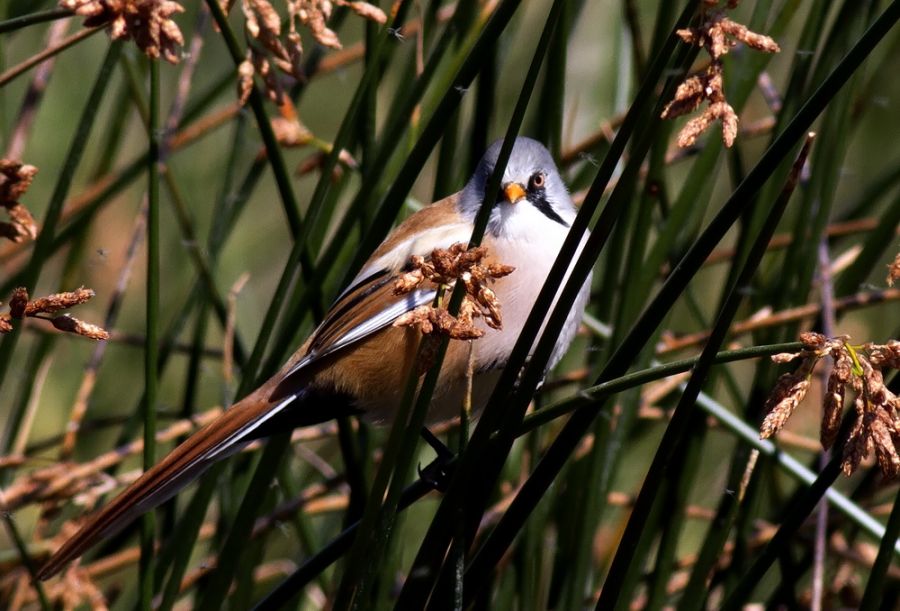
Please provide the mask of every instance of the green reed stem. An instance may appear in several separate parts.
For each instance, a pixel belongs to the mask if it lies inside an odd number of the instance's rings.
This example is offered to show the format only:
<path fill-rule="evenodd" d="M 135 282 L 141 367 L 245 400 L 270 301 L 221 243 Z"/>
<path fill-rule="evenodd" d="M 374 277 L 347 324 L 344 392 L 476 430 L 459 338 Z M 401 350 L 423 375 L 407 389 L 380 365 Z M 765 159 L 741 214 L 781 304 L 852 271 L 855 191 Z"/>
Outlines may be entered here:
<path fill-rule="evenodd" d="M 160 121 L 160 103 L 159 60 L 150 60 L 149 65 L 150 90 L 149 95 L 149 125 L 147 237 L 146 308 L 144 363 L 144 379 L 145 395 L 143 419 L 143 467 L 146 472 L 156 464 L 156 431 L 157 427 L 156 410 L 158 394 L 158 354 L 160 291 L 160 223 L 159 219 L 160 195 L 160 138 L 162 133 Z M 153 512 L 148 512 L 142 517 L 141 526 L 140 591 L 140 605 L 144 611 L 152 610 L 154 565 L 155 516 Z"/>

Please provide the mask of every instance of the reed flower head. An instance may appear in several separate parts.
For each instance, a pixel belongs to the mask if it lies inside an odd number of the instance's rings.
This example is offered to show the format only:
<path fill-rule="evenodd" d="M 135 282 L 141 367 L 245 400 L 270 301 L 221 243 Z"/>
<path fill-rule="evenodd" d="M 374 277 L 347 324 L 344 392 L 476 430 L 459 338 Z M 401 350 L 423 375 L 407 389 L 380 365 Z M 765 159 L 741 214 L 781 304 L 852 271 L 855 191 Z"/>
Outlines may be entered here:
<path fill-rule="evenodd" d="M 722 125 L 722 137 L 726 147 L 732 147 L 738 132 L 738 116 L 726 99 L 723 84 L 723 56 L 739 43 L 760 51 L 772 53 L 779 52 L 780 48 L 774 40 L 767 36 L 750 31 L 747 27 L 728 18 L 723 10 L 711 10 L 704 13 L 703 21 L 698 27 L 678 30 L 677 34 L 685 43 L 705 48 L 712 61 L 702 73 L 691 76 L 681 83 L 677 89 L 673 100 L 668 103 L 662 113 L 661 118 L 675 118 L 695 111 L 705 101 L 707 105 L 700 115 L 687 122 L 678 134 L 677 143 L 679 147 L 690 147 L 696 142 L 697 138 L 715 122 L 720 121 Z M 704 2 L 706 8 L 715 9 L 719 2 Z M 728 9 L 735 8 L 738 2 L 730 1 L 724 6 Z"/>
<path fill-rule="evenodd" d="M 49 321 L 52 326 L 61 331 L 72 333 L 96 340 L 109 340 L 109 333 L 99 326 L 84 322 L 68 314 L 64 314 L 60 316 L 48 316 L 84 303 L 93 298 L 95 294 L 93 290 L 81 287 L 73 291 L 58 293 L 30 300 L 28 292 L 24 287 L 18 287 L 13 292 L 8 304 L 9 312 L 0 314 L 0 333 L 7 333 L 13 330 L 12 321 L 27 318 L 37 318 Z"/>
<path fill-rule="evenodd" d="M 513 267 L 493 262 L 488 264 L 485 260 L 488 255 L 488 249 L 482 246 L 467 249 L 463 243 L 455 243 L 448 249 L 434 249 L 429 258 L 414 255 L 411 259 L 411 269 L 395 282 L 394 293 L 400 295 L 410 292 L 426 282 L 441 288 L 449 288 L 459 281 L 463 282 L 466 292 L 459 314 L 455 318 L 444 308 L 436 308 L 432 306 L 421 306 L 397 319 L 393 326 L 418 326 L 423 334 L 439 333 L 454 339 L 475 339 L 484 335 L 484 330 L 474 326 L 474 318 L 482 318 L 490 328 L 502 329 L 501 303 L 488 284 L 513 272 Z"/>
<path fill-rule="evenodd" d="M 888 275 L 886 281 L 889 286 L 893 286 L 896 281 L 900 279 L 900 253 L 898 253 L 892 262 L 888 266 Z"/>
<path fill-rule="evenodd" d="M 0 206 L 6 210 L 10 218 L 10 222 L 0 222 L 0 235 L 14 242 L 21 242 L 36 239 L 38 231 L 37 224 L 28 210 L 19 201 L 29 188 L 38 170 L 35 166 L 3 158 L 0 162 Z"/>
<path fill-rule="evenodd" d="M 855 421 L 843 448 L 842 469 L 849 477 L 867 457 L 873 453 L 885 477 L 892 478 L 900 476 L 900 400 L 885 386 L 883 370 L 888 369 L 900 369 L 900 341 L 891 339 L 885 344 L 866 343 L 860 346 L 850 345 L 848 336 L 829 338 L 817 333 L 805 333 L 800 336 L 804 347 L 798 352 L 779 354 L 772 357 L 775 362 L 784 363 L 800 359 L 800 365 L 796 371 L 781 376 L 766 404 L 767 414 L 761 426 L 760 438 L 767 438 L 777 433 L 806 395 L 813 369 L 823 357 L 830 356 L 833 360 L 833 366 L 828 377 L 823 403 L 821 438 L 823 449 L 832 448 L 838 436 L 848 387 L 854 394 Z"/>
<path fill-rule="evenodd" d="M 245 31 L 250 41 L 245 58 L 238 70 L 238 95 L 242 104 L 246 103 L 252 90 L 254 74 L 261 78 L 266 95 L 277 104 L 281 102 L 284 88 L 279 73 L 300 81 L 305 79 L 301 62 L 303 51 L 298 24 L 307 29 L 318 43 L 326 48 L 341 49 L 341 43 L 336 33 L 326 25 L 334 5 L 345 6 L 364 18 L 380 24 L 386 23 L 387 18 L 384 12 L 376 6 L 360 1 L 338 0 L 285 0 L 286 10 L 286 20 L 282 18 L 270 0 L 241 0 L 241 9 L 245 17 Z M 234 0 L 220 0 L 227 10 Z"/>
<path fill-rule="evenodd" d="M 162 58 L 171 63 L 179 63 L 181 56 L 178 48 L 184 45 L 183 35 L 172 17 L 175 14 L 184 12 L 183 6 L 172 0 L 59 0 L 59 6 L 85 17 L 84 25 L 88 27 L 107 26 L 110 36 L 115 40 L 133 40 L 143 53 L 153 59 Z"/>

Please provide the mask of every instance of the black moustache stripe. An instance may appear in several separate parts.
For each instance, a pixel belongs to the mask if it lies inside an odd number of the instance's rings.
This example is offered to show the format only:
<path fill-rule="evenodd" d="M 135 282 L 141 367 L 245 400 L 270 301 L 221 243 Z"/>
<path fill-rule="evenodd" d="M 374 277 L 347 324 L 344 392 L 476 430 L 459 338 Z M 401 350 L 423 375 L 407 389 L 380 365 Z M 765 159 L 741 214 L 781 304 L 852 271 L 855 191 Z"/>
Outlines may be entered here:
<path fill-rule="evenodd" d="M 541 193 L 529 193 L 527 197 L 528 201 L 540 211 L 544 215 L 551 220 L 556 222 L 568 228 L 569 224 L 564 221 L 555 211 L 547 200 L 544 193 L 540 192 Z"/>

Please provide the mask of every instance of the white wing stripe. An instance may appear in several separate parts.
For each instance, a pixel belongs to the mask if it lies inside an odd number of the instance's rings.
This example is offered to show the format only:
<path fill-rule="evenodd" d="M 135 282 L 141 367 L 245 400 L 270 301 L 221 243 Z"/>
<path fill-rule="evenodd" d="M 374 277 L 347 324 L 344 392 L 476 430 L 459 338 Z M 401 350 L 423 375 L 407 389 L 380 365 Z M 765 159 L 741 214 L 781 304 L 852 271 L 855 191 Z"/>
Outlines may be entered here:
<path fill-rule="evenodd" d="M 428 290 L 417 290 L 410 293 L 403 300 L 396 302 L 361 324 L 350 330 L 333 344 L 329 347 L 328 352 L 334 351 L 359 340 L 391 324 L 401 315 L 414 309 L 419 306 L 432 301 L 437 293 L 433 288 Z"/>
<path fill-rule="evenodd" d="M 427 304 L 434 300 L 436 293 L 436 289 L 420 290 L 411 291 L 405 298 L 394 303 L 362 323 L 351 329 L 345 334 L 324 350 L 318 352 L 310 353 L 294 365 L 284 377 L 287 378 L 316 360 L 363 339 L 393 323 L 397 318 L 421 305 Z"/>
<path fill-rule="evenodd" d="M 212 461 L 229 456 L 239 451 L 250 442 L 242 440 L 250 433 L 251 433 L 274 416 L 281 412 L 284 408 L 296 399 L 297 394 L 291 394 L 274 407 L 268 410 L 259 417 L 250 422 L 244 427 L 234 433 L 217 447 L 213 448 L 209 450 L 198 458 L 196 462 L 207 461 Z"/>

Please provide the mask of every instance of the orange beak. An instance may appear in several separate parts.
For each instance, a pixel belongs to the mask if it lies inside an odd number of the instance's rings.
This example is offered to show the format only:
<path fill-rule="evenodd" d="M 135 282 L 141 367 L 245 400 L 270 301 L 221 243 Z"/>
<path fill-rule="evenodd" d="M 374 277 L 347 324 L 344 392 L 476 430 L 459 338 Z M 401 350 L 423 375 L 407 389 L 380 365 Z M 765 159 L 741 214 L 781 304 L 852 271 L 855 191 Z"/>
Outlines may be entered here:
<path fill-rule="evenodd" d="M 512 204 L 514 204 L 526 197 L 526 192 L 523 186 L 518 183 L 508 183 L 502 187 L 506 197 L 506 199 Z"/>

